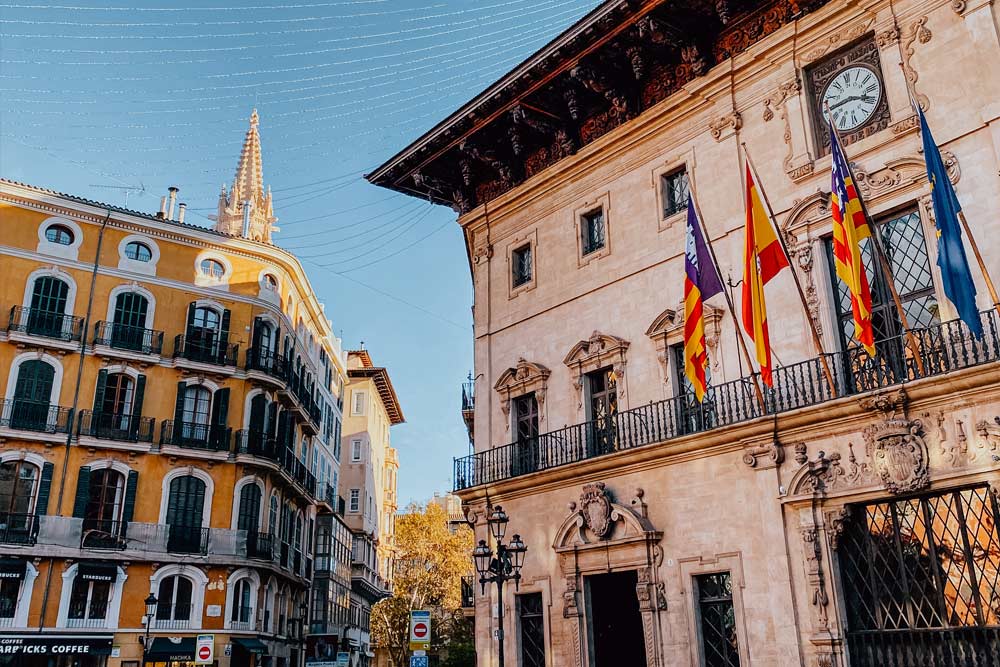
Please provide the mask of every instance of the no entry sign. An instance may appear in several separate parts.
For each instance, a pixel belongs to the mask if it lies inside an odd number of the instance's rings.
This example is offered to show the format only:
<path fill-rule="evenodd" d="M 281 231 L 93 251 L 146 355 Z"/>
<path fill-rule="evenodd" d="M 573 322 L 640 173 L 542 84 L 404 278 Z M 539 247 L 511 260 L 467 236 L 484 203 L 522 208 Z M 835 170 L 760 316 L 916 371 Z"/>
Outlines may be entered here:
<path fill-rule="evenodd" d="M 412 610 L 410 616 L 410 651 L 428 650 L 430 646 L 431 630 L 431 624 L 430 611 L 426 610 Z"/>
<path fill-rule="evenodd" d="M 195 655 L 195 664 L 212 664 L 214 661 L 214 635 L 197 635 Z"/>

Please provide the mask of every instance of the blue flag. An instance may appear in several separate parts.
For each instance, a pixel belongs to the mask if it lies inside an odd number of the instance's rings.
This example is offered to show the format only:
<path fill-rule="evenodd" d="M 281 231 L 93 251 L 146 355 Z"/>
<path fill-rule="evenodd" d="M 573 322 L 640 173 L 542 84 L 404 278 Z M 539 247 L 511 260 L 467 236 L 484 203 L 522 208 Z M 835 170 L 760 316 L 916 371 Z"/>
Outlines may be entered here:
<path fill-rule="evenodd" d="M 960 205 L 939 150 L 932 136 L 923 112 L 918 108 L 927 174 L 931 186 L 938 245 L 937 263 L 942 273 L 943 288 L 946 296 L 954 305 L 961 319 L 978 339 L 982 339 L 983 331 L 980 316 L 976 302 L 976 289 L 962 240 L 962 230 L 959 220 Z"/>

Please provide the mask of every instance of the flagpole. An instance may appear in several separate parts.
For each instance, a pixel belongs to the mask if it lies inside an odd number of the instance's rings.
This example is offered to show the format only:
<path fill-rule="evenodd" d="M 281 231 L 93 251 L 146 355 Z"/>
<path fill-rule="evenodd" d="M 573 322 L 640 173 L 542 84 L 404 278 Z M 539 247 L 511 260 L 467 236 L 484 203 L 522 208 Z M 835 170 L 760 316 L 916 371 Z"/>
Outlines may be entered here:
<path fill-rule="evenodd" d="M 794 282 L 804 310 L 811 334 L 811 338 L 819 357 L 823 372 L 827 380 L 832 396 L 837 399 L 839 393 L 819 336 L 809 310 L 800 280 L 794 266 L 790 267 Z M 752 172 L 768 214 L 769 220 L 774 227 L 778 239 L 787 260 L 791 265 L 792 257 L 788 250 L 783 234 L 774 221 L 774 215 L 765 190 L 762 186 L 745 142 L 742 145 L 747 164 Z"/>
<path fill-rule="evenodd" d="M 764 396 L 753 370 L 753 365 L 739 325 L 730 293 L 725 288 L 723 291 L 730 314 L 733 319 L 737 340 L 743 357 L 748 365 L 756 396 L 760 405 L 762 412 L 766 411 L 765 406 Z M 710 236 L 706 226 L 705 220 L 697 203 L 695 192 L 693 173 L 688 174 L 689 181 L 690 201 L 695 208 L 695 212 L 702 229 L 702 235 L 712 259 L 713 265 L 721 284 L 721 275 L 719 271 L 719 265 Z"/>
<path fill-rule="evenodd" d="M 963 210 L 959 209 L 958 214 L 959 221 L 961 222 L 963 229 L 975 256 L 996 311 L 1000 316 L 1000 298 L 993 282 L 974 236 L 965 216 Z M 920 107 L 914 99 L 907 80 L 908 96 L 911 106 L 915 113 L 920 114 Z M 903 68 L 902 62 L 899 68 Z"/>
<path fill-rule="evenodd" d="M 871 238 L 874 244 L 882 271 L 891 293 L 899 318 L 919 372 L 922 377 L 924 373 L 923 363 L 917 341 L 910 327 L 890 268 L 885 250 L 877 227 L 867 208 L 867 204 L 858 190 L 858 197 L 862 210 L 871 230 Z M 825 109 L 828 122 L 836 136 L 843 150 L 843 144 L 839 130 L 833 120 L 832 113 L 828 103 L 825 103 Z M 848 172 L 856 188 L 860 188 L 854 174 L 853 169 L 845 151 L 843 151 L 844 161 L 847 166 Z"/>

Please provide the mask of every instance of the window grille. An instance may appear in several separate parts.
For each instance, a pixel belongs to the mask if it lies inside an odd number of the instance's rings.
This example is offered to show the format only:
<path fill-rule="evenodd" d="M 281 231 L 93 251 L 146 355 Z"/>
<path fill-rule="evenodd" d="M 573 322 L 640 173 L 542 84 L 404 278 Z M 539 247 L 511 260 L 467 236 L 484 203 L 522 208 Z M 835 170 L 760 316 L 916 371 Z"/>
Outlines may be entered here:
<path fill-rule="evenodd" d="M 666 218 L 676 214 L 686 209 L 688 203 L 689 187 L 686 169 L 682 167 L 666 174 L 661 177 L 662 200 L 663 206 L 663 217 Z"/>
<path fill-rule="evenodd" d="M 530 243 L 512 251 L 512 286 L 516 288 L 529 282 L 532 280 L 533 265 L 532 250 Z"/>
<path fill-rule="evenodd" d="M 606 235 L 604 213 L 603 208 L 597 208 L 583 215 L 581 219 L 582 245 L 582 254 L 587 255 L 602 249 L 605 247 L 605 237 Z"/>
<path fill-rule="evenodd" d="M 732 581 L 729 571 L 695 576 L 698 604 L 700 637 L 703 662 L 704 667 L 739 667 L 740 663 L 732 591 Z"/>
<path fill-rule="evenodd" d="M 544 614 L 544 606 L 541 592 L 517 595 L 520 639 L 521 667 L 545 667 Z"/>

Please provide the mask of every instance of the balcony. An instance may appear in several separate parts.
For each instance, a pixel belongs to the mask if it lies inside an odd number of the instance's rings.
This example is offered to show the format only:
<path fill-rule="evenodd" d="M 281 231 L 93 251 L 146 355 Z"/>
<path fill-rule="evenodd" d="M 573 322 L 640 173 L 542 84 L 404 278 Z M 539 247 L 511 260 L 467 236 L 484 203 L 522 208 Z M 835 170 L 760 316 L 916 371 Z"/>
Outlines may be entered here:
<path fill-rule="evenodd" d="M 9 322 L 7 332 L 12 333 L 61 341 L 66 343 L 77 342 L 82 339 L 83 318 L 56 312 L 51 312 L 35 308 L 28 308 L 21 306 L 13 306 L 10 311 Z"/>
<path fill-rule="evenodd" d="M 232 430 L 225 426 L 201 424 L 188 422 L 176 422 L 172 420 L 162 422 L 160 445 L 172 445 L 188 449 L 216 452 L 229 450 L 231 445 Z"/>
<path fill-rule="evenodd" d="M 241 454 L 247 454 L 264 458 L 277 462 L 278 460 L 279 445 L 276 439 L 268 434 L 259 431 L 247 429 L 243 429 L 236 432 L 237 452 Z"/>
<path fill-rule="evenodd" d="M 253 607 L 240 607 L 234 610 L 236 613 L 236 620 L 230 620 L 230 629 L 234 631 L 253 631 L 255 628 L 252 619 Z"/>
<path fill-rule="evenodd" d="M 33 514 L 9 513 L 0 513 L 0 543 L 10 545 L 31 546 L 36 543 L 38 531 L 38 517 Z"/>
<path fill-rule="evenodd" d="M 80 549 L 120 550 L 124 550 L 127 546 L 127 522 L 98 519 L 83 519 L 82 523 L 80 545 Z"/>
<path fill-rule="evenodd" d="M 20 399 L 6 399 L 0 401 L 0 427 L 26 431 L 54 434 L 58 433 L 67 434 L 72 430 L 72 409 L 53 405 L 46 402 L 39 402 Z"/>
<path fill-rule="evenodd" d="M 110 322 L 99 321 L 94 325 L 94 346 L 103 346 L 122 351 L 146 355 L 160 355 L 162 351 L 164 333 L 160 331 Z"/>
<path fill-rule="evenodd" d="M 773 390 L 763 385 L 758 374 L 710 387 L 702 404 L 685 395 L 651 403 L 600 420 L 581 423 L 454 460 L 455 491 L 492 483 L 701 432 L 705 432 L 820 404 L 842 396 L 856 395 L 1000 360 L 1000 331 L 995 310 L 982 313 L 984 340 L 976 340 L 959 319 L 912 331 L 916 344 L 911 348 L 903 335 L 876 342 L 877 356 L 871 357 L 861 348 L 851 348 L 773 370 Z M 832 375 L 834 386 L 830 386 L 824 371 L 824 360 Z M 757 399 L 754 384 L 764 390 L 763 404 Z"/>
<path fill-rule="evenodd" d="M 274 557 L 274 534 L 251 532 L 247 534 L 246 542 L 247 556 L 249 558 L 271 561 Z"/>
<path fill-rule="evenodd" d="M 88 609 L 84 606 L 78 607 L 71 606 L 68 611 L 68 616 L 66 620 L 66 628 L 103 628 L 107 627 L 108 620 L 103 615 L 99 617 L 87 617 L 88 612 L 93 613 L 94 609 Z M 107 611 L 106 608 L 100 612 L 105 615 Z"/>
<path fill-rule="evenodd" d="M 192 339 L 182 335 L 176 335 L 174 341 L 174 348 L 173 355 L 174 359 L 184 359 L 189 361 L 220 366 L 236 366 L 238 357 L 238 344 L 222 344 L 217 340 Z"/>
<path fill-rule="evenodd" d="M 257 350 L 254 348 L 247 349 L 245 369 L 249 372 L 257 371 L 275 380 L 280 384 L 284 383 L 287 379 L 289 375 L 288 362 L 284 357 L 268 350 Z"/>
<path fill-rule="evenodd" d="M 169 525 L 166 550 L 171 553 L 207 555 L 208 551 L 208 546 L 210 529 L 196 526 Z"/>
<path fill-rule="evenodd" d="M 79 429 L 79 435 L 92 437 L 100 439 L 127 442 L 139 442 L 152 443 L 153 439 L 155 422 L 154 418 L 129 415 L 118 415 L 99 413 L 85 410 L 80 412 Z"/>
<path fill-rule="evenodd" d="M 159 602 L 157 606 L 156 614 L 152 622 L 152 628 L 160 630 L 185 630 L 191 628 L 191 619 L 193 607 L 191 604 L 187 604 L 164 602 Z"/>

